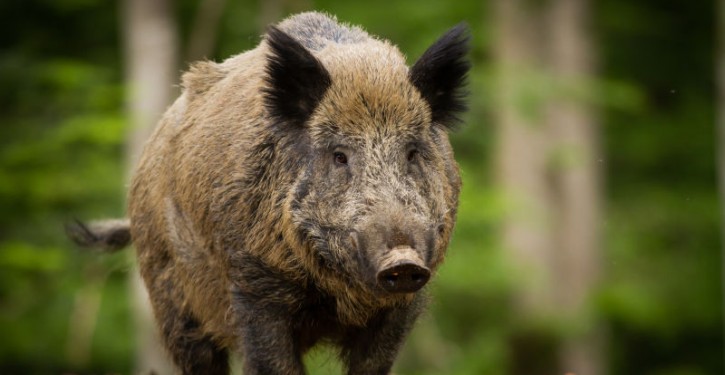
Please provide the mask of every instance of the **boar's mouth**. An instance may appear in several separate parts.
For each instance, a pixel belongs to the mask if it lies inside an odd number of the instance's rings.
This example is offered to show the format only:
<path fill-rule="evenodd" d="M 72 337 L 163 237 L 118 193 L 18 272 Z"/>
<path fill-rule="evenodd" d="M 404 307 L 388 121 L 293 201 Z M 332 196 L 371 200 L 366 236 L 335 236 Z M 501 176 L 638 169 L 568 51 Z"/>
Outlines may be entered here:
<path fill-rule="evenodd" d="M 368 289 L 375 290 L 379 293 L 388 294 L 400 294 L 415 293 L 425 286 L 431 277 L 431 271 L 416 249 L 408 245 L 395 246 L 391 248 L 383 245 L 382 252 L 376 245 L 374 250 L 357 231 L 328 227 L 319 227 L 313 228 L 307 227 L 305 231 L 305 237 L 310 244 L 318 267 L 323 268 L 347 280 L 347 284 Z"/>
<path fill-rule="evenodd" d="M 325 227 L 321 227 L 310 225 L 301 228 L 300 232 L 310 247 L 317 266 L 345 279 L 349 285 L 358 285 L 358 287 L 364 287 L 363 285 L 368 284 L 363 271 L 367 267 L 365 259 L 360 259 L 357 255 L 357 245 L 350 235 L 350 231 L 341 228 Z"/>

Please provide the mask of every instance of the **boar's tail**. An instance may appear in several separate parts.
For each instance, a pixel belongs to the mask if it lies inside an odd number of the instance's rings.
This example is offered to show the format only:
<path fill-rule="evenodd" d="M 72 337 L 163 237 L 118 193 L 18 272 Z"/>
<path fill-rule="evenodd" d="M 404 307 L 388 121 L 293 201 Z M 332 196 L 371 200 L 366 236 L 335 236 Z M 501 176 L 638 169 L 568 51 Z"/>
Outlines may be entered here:
<path fill-rule="evenodd" d="M 77 220 L 67 223 L 65 227 L 67 236 L 78 245 L 82 247 L 91 248 L 106 252 L 113 252 L 122 249 L 131 242 L 130 223 L 129 219 L 109 219 L 96 221 L 86 224 Z"/>

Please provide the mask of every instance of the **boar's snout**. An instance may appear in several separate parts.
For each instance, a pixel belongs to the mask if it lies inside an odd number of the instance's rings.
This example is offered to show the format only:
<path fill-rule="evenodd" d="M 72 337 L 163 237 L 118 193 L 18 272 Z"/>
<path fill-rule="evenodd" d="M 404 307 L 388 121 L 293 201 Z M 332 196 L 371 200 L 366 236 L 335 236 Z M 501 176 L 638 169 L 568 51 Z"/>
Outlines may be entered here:
<path fill-rule="evenodd" d="M 430 277 L 430 270 L 424 264 L 417 252 L 408 246 L 392 248 L 382 260 L 379 270 L 377 273 L 376 278 L 378 285 L 388 292 L 393 293 L 410 293 L 418 291 L 426 284 Z"/>

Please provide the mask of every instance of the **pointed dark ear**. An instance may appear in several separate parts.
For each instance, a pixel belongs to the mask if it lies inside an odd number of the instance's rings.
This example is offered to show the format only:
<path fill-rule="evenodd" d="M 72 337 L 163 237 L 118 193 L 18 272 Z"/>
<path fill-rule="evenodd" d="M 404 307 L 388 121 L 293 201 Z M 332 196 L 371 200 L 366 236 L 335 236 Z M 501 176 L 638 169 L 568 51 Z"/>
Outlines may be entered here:
<path fill-rule="evenodd" d="M 331 84 L 331 79 L 328 72 L 319 60 L 314 57 L 309 51 L 296 40 L 284 32 L 271 25 L 266 36 L 266 41 L 271 49 L 267 58 L 266 75 L 265 104 L 271 115 L 283 121 L 301 125 L 308 119 Z"/>
<path fill-rule="evenodd" d="M 422 96 L 428 103 L 431 109 L 433 122 L 441 124 L 450 129 L 460 122 L 459 114 L 467 109 L 466 100 L 467 93 L 465 89 L 467 74 L 470 68 L 470 64 L 466 58 L 469 48 L 469 38 L 467 24 L 461 23 L 448 31 L 431 46 L 426 51 L 410 69 L 409 77 L 412 83 L 419 91 Z"/>

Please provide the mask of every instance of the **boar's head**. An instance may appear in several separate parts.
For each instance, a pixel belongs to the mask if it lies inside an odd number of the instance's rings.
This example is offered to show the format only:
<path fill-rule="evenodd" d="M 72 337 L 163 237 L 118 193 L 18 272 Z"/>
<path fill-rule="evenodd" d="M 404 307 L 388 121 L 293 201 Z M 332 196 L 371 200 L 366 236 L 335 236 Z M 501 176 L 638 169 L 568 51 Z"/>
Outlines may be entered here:
<path fill-rule="evenodd" d="M 449 31 L 430 47 L 412 67 L 408 68 L 401 53 L 389 43 L 377 40 L 361 43 L 332 43 L 315 51 L 308 50 L 292 37 L 276 28 L 271 28 L 266 38 L 269 48 L 265 105 L 279 132 L 288 134 L 283 143 L 297 155 L 287 170 L 292 174 L 285 204 L 286 235 L 314 273 L 343 279 L 350 285 L 384 295 L 415 292 L 423 286 L 443 259 L 454 225 L 461 179 L 448 140 L 448 131 L 459 122 L 458 115 L 464 108 L 464 84 L 469 65 L 465 58 L 468 48 L 466 27 L 460 24 Z"/>

